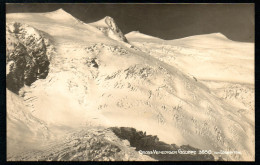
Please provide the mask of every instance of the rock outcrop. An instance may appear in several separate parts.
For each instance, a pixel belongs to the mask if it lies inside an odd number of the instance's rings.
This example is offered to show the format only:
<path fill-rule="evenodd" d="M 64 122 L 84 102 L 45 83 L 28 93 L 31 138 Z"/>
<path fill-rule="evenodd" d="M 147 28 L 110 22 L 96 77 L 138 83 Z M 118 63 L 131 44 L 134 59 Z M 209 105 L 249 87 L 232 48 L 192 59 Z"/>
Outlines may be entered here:
<path fill-rule="evenodd" d="M 47 54 L 47 48 L 46 43 L 49 46 L 48 40 L 44 38 L 40 31 L 28 25 L 16 22 L 12 22 L 7 24 L 6 28 L 6 32 L 7 44 L 6 49 L 7 55 L 6 53 L 7 76 L 7 88 L 12 91 L 16 93 L 18 92 L 20 88 L 24 85 L 30 85 L 38 79 L 44 79 L 48 75 L 49 67 L 50 63 Z"/>
<path fill-rule="evenodd" d="M 127 39 L 126 38 L 115 22 L 114 19 L 108 16 L 107 16 L 102 19 L 96 22 L 89 24 L 95 26 L 97 28 L 101 31 L 107 36 L 113 39 L 118 41 L 122 41 L 128 43 Z"/>
<path fill-rule="evenodd" d="M 143 160 L 150 161 L 155 159 L 149 157 L 145 155 L 140 154 L 131 147 L 124 141 L 118 138 L 111 130 L 107 129 L 100 129 L 95 128 L 91 129 L 78 131 L 74 133 L 69 135 L 55 143 L 55 145 L 50 145 L 41 151 L 39 152 L 28 152 L 22 153 L 18 156 L 10 157 L 9 160 L 20 160 L 43 161 L 116 161 L 129 161 L 138 160 L 145 161 Z"/>
<path fill-rule="evenodd" d="M 136 148 L 137 151 L 168 151 L 176 151 L 176 154 L 149 154 L 149 156 L 157 160 L 164 161 L 166 160 L 171 161 L 181 161 L 185 160 L 192 161 L 199 160 L 214 161 L 214 156 L 210 154 L 199 154 L 199 149 L 193 147 L 189 145 L 184 145 L 180 146 L 180 147 L 174 144 L 168 144 L 159 140 L 158 136 L 146 135 L 146 133 L 141 131 L 137 131 L 136 129 L 128 127 L 112 127 L 110 128 L 119 138 L 128 140 L 129 141 L 131 146 Z M 184 154 L 184 152 L 186 153 L 192 151 L 196 151 L 196 154 Z"/>

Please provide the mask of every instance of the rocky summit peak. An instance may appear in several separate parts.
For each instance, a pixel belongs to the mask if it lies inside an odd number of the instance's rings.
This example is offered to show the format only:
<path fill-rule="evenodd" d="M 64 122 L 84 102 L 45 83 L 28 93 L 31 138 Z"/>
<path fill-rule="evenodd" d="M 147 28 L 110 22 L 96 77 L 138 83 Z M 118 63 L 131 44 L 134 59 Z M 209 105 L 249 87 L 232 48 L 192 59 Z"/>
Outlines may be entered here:
<path fill-rule="evenodd" d="M 115 21 L 112 17 L 108 16 L 105 16 L 104 18 L 96 22 L 90 23 L 90 25 L 92 25 L 99 29 L 101 31 L 107 36 L 115 40 L 126 42 L 128 42 L 126 38 L 122 32 L 117 25 Z"/>
<path fill-rule="evenodd" d="M 104 19 L 107 20 L 114 21 L 114 19 L 113 18 L 109 16 L 105 16 Z"/>

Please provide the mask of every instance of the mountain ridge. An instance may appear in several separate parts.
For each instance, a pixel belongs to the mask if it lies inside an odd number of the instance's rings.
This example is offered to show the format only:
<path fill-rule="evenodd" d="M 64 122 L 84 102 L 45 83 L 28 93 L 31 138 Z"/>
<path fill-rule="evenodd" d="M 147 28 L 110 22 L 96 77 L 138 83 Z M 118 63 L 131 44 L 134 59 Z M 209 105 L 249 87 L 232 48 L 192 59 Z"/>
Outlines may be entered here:
<path fill-rule="evenodd" d="M 166 42 L 171 41 L 187 39 L 194 39 L 203 37 L 207 38 L 224 39 L 228 40 L 232 41 L 226 37 L 223 33 L 217 32 L 213 33 L 203 34 L 194 35 L 186 37 L 175 39 L 173 39 L 165 40 L 158 37 L 156 37 L 146 34 L 142 33 L 138 31 L 131 31 L 124 35 L 131 40 L 136 39 L 148 39 L 161 40 Z"/>

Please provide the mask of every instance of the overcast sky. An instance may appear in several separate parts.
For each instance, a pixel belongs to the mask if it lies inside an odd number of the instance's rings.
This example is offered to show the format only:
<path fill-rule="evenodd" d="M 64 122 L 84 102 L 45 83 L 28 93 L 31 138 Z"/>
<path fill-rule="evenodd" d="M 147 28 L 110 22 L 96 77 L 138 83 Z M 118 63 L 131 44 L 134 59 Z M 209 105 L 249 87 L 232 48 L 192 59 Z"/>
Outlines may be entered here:
<path fill-rule="evenodd" d="M 190 36 L 192 35 L 205 34 L 217 32 L 221 32 L 229 38 L 233 40 L 247 42 L 254 42 L 254 4 L 27 4 L 6 4 L 6 13 L 17 12 L 42 12 L 53 11 L 57 9 L 62 8 L 77 18 L 87 23 L 99 20 L 106 16 L 110 16 L 114 19 L 121 30 L 125 34 L 131 31 L 139 31 L 146 34 L 169 40 Z"/>

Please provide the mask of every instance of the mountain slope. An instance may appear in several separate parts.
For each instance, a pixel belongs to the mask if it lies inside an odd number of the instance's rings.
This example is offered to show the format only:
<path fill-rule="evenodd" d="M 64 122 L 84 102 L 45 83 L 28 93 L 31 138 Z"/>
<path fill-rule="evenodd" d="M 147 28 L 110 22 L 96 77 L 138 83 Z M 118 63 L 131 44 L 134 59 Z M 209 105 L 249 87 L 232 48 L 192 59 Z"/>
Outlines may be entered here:
<path fill-rule="evenodd" d="M 23 152 L 23 150 L 33 149 L 36 144 L 39 147 L 50 138 L 51 138 L 52 134 L 48 129 L 47 124 L 43 121 L 38 119 L 31 114 L 28 108 L 24 104 L 23 99 L 22 99 L 15 94 L 7 90 L 7 124 L 7 155 L 17 153 Z"/>
<path fill-rule="evenodd" d="M 226 160 L 254 160 L 254 120 L 249 113 L 249 120 L 244 120 L 243 116 L 238 112 L 239 108 L 222 100 L 217 96 L 202 82 L 198 81 L 176 66 L 160 60 L 155 56 L 132 48 L 126 43 L 116 39 L 99 30 L 97 27 L 107 26 L 103 20 L 93 24 L 84 24 L 63 11 L 59 10 L 51 13 L 41 13 L 7 14 L 7 22 L 21 22 L 43 31 L 51 37 L 56 51 L 49 58 L 50 62 L 48 76 L 44 79 L 39 79 L 28 86 L 24 86 L 19 92 L 24 101 L 33 116 L 38 119 L 45 122 L 48 128 L 57 139 L 78 129 L 121 126 L 126 127 L 132 127 L 150 134 L 157 135 L 161 140 L 171 144 L 184 145 L 188 144 L 197 148 L 215 151 L 226 150 L 239 151 L 243 154 L 227 155 L 220 155 Z"/>
<path fill-rule="evenodd" d="M 254 43 L 244 43 L 232 41 L 220 33 L 216 33 L 193 36 L 169 41 L 158 39 L 160 40 L 152 40 L 142 37 L 142 35 L 130 35 L 133 33 L 129 33 L 129 38 L 130 42 L 159 60 L 174 66 L 186 73 L 197 81 L 201 82 L 208 86 L 212 92 L 225 101 L 234 106 L 238 106 L 245 116 L 253 121 L 254 119 Z M 137 41 L 139 37 L 146 40 L 144 41 Z"/>
<path fill-rule="evenodd" d="M 212 34 L 207 34 L 188 37 L 180 39 L 172 40 L 163 40 L 159 39 L 157 40 L 138 36 L 134 37 L 130 33 L 128 39 L 132 44 L 162 61 L 179 68 L 184 72 L 192 75 L 201 80 L 205 80 L 224 81 L 254 84 L 254 43 L 244 43 L 232 41 L 226 38 L 223 34 L 219 33 L 214 33 Z M 138 41 L 139 37 L 143 41 Z"/>

